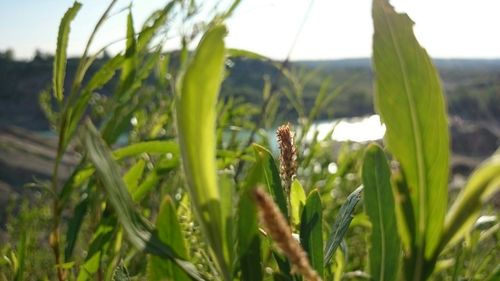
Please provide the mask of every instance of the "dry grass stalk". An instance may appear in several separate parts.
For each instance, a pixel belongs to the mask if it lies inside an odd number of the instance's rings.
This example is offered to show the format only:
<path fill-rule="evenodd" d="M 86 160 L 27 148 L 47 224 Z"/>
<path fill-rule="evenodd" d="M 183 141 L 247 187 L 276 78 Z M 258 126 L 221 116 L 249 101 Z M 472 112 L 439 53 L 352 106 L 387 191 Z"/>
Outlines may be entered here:
<path fill-rule="evenodd" d="M 320 281 L 321 279 L 315 270 L 311 267 L 306 253 L 300 245 L 299 242 L 292 237 L 292 232 L 286 220 L 270 196 L 259 187 L 254 189 L 253 194 L 255 200 L 260 211 L 260 219 L 267 233 L 288 258 L 292 264 L 292 271 L 296 273 L 302 274 L 307 281 Z"/>
<path fill-rule="evenodd" d="M 286 123 L 278 128 L 276 132 L 280 150 L 280 173 L 283 184 L 286 192 L 289 196 L 290 192 L 290 188 L 293 178 L 296 174 L 297 170 L 297 153 L 296 148 L 294 142 L 294 137 L 290 127 L 290 123 Z"/>

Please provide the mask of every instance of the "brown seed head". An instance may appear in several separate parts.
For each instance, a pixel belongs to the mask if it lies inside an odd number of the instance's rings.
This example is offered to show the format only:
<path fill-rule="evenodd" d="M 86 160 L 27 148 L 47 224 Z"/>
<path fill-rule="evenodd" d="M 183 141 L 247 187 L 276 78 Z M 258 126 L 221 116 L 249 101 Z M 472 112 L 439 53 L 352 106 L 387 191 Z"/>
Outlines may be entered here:
<path fill-rule="evenodd" d="M 270 196 L 259 187 L 258 187 L 253 190 L 253 195 L 258 207 L 260 215 L 260 219 L 266 231 L 291 262 L 293 267 L 292 270 L 304 276 L 306 281 L 320 281 L 321 279 L 315 270 L 311 266 L 307 257 L 307 255 L 298 242 L 293 238 L 291 230 L 285 218 Z"/>
<path fill-rule="evenodd" d="M 290 128 L 290 124 L 286 123 L 278 128 L 276 133 L 279 146 L 280 150 L 280 173 L 283 183 L 285 190 L 289 195 L 290 191 L 290 188 L 293 177 L 296 175 L 297 167 L 297 154 L 294 142 L 294 137 L 292 132 Z"/>

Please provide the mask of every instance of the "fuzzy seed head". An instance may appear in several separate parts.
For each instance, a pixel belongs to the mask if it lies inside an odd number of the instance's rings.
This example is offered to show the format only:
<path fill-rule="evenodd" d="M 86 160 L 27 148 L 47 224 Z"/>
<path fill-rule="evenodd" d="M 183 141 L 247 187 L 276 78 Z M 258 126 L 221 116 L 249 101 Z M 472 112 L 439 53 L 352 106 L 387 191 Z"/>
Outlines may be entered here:
<path fill-rule="evenodd" d="M 321 279 L 315 270 L 311 267 L 306 253 L 297 240 L 293 238 L 291 230 L 285 218 L 270 196 L 259 187 L 258 187 L 253 190 L 253 196 L 257 204 L 259 210 L 261 223 L 262 223 L 266 231 L 281 250 L 285 254 L 292 264 L 292 270 L 297 273 L 302 274 L 307 281 L 320 281 Z"/>
<path fill-rule="evenodd" d="M 276 133 L 279 146 L 280 150 L 280 174 L 285 190 L 289 195 L 290 191 L 290 188 L 293 178 L 296 174 L 297 170 L 297 153 L 296 148 L 294 142 L 294 137 L 290 127 L 290 123 L 286 123 L 278 128 Z"/>

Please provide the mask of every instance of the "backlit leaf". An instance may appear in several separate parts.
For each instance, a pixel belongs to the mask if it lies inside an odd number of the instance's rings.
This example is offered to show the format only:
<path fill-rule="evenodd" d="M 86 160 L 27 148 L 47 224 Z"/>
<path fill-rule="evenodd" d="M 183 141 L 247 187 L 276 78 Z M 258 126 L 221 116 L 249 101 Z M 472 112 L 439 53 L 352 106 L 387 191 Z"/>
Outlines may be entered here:
<path fill-rule="evenodd" d="M 370 274 L 375 281 L 386 281 L 396 280 L 399 266 L 400 249 L 400 245 L 396 223 L 395 207 L 390 178 L 390 172 L 386 157 L 382 149 L 376 145 L 370 145 L 365 152 L 362 170 L 362 177 L 364 188 L 364 201 L 365 211 L 371 220 L 372 229 L 369 241 L 371 246 L 369 253 Z"/>
<path fill-rule="evenodd" d="M 436 250 L 442 230 L 447 206 L 449 151 L 449 141 L 446 109 L 438 74 L 427 53 L 418 43 L 412 31 L 413 21 L 405 14 L 397 14 L 387 0 L 373 0 L 373 12 L 374 32 L 373 41 L 373 62 L 375 74 L 375 107 L 386 127 L 385 141 L 389 150 L 401 165 L 407 180 L 416 217 L 417 234 L 416 241 L 417 248 L 425 250 L 425 257 L 430 258 Z"/>

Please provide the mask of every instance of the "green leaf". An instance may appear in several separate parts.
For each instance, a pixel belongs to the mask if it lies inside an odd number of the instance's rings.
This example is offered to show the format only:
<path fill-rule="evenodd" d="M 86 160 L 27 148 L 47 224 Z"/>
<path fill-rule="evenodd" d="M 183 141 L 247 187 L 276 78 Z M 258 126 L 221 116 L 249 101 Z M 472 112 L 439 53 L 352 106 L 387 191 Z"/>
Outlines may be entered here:
<path fill-rule="evenodd" d="M 266 61 L 270 61 L 271 60 L 267 57 L 263 55 L 250 51 L 242 49 L 228 49 L 228 56 L 234 58 L 245 58 L 249 59 Z"/>
<path fill-rule="evenodd" d="M 67 48 L 69 38 L 70 28 L 70 24 L 80 9 L 82 5 L 78 2 L 74 2 L 73 6 L 67 10 L 65 14 L 61 20 L 59 27 L 56 51 L 54 60 L 53 71 L 53 89 L 55 98 L 60 102 L 63 100 L 64 84 L 64 80 L 66 72 L 66 68 Z"/>
<path fill-rule="evenodd" d="M 446 109 L 438 74 L 425 50 L 419 45 L 412 31 L 413 21 L 405 14 L 397 14 L 387 0 L 373 0 L 373 9 L 374 34 L 373 41 L 373 61 L 375 73 L 375 107 L 386 126 L 385 140 L 389 150 L 399 162 L 405 174 L 411 193 L 411 198 L 415 211 L 417 231 L 416 244 L 420 251 L 425 250 L 425 258 L 432 257 L 437 248 L 442 231 L 447 206 L 449 151 L 449 139 Z"/>
<path fill-rule="evenodd" d="M 235 235 L 235 225 L 234 221 L 235 217 L 233 202 L 235 202 L 234 194 L 234 190 L 233 190 L 236 185 L 234 181 L 234 173 L 230 171 L 225 170 L 218 173 L 218 183 L 220 190 L 221 194 L 224 194 L 221 198 L 221 214 L 222 220 L 223 238 L 225 241 L 224 246 L 224 250 L 225 260 L 229 261 L 228 265 L 231 272 L 232 272 L 232 265 L 234 258 L 234 254 L 235 246 L 234 244 L 236 240 Z"/>
<path fill-rule="evenodd" d="M 292 183 L 291 185 L 290 196 L 290 204 L 291 218 L 293 225 L 299 225 L 300 223 L 300 217 L 303 209 L 306 202 L 306 196 L 303 188 L 300 182 L 295 178 Z"/>
<path fill-rule="evenodd" d="M 307 253 L 312 267 L 314 268 L 321 278 L 324 278 L 323 254 L 322 209 L 322 205 L 320 195 L 317 190 L 313 190 L 308 197 L 301 216 L 300 233 L 300 239 L 302 247 Z"/>
<path fill-rule="evenodd" d="M 125 91 L 130 88 L 134 81 L 137 70 L 136 40 L 135 35 L 133 19 L 131 11 L 129 13 L 127 19 L 127 29 L 126 34 L 127 38 L 126 43 L 125 60 L 123 64 L 118 86 L 115 95 L 119 97 L 124 94 Z"/>
<path fill-rule="evenodd" d="M 259 183 L 264 184 L 281 211 L 285 218 L 289 217 L 288 213 L 288 209 L 284 190 L 282 187 L 280 175 L 274 159 L 270 151 L 263 147 L 257 144 L 253 144 L 254 151 L 256 156 L 256 166 L 258 167 L 260 174 L 260 178 Z"/>
<path fill-rule="evenodd" d="M 177 215 L 175 205 L 171 198 L 167 196 L 162 202 L 156 223 L 156 230 L 161 241 L 168 245 L 172 245 L 172 250 L 181 258 L 188 259 L 188 253 L 181 227 L 177 219 Z M 148 280 L 156 281 L 163 280 L 191 280 L 186 273 L 179 269 L 171 260 L 167 260 L 156 256 L 150 256 L 148 263 Z"/>
<path fill-rule="evenodd" d="M 238 203 L 237 222 L 237 235 L 238 241 L 237 246 L 237 250 L 241 271 L 241 277 L 243 281 L 259 281 L 263 279 L 261 264 L 261 243 L 259 234 L 258 217 L 258 211 L 251 194 L 252 190 L 258 185 L 260 178 L 259 168 L 254 164 L 249 171 Z"/>
<path fill-rule="evenodd" d="M 217 99 L 224 74 L 225 46 L 223 40 L 227 31 L 225 25 L 215 25 L 208 30 L 201 40 L 192 59 L 188 65 L 184 74 L 179 81 L 180 86 L 177 97 L 177 125 L 179 136 L 179 141 L 185 174 L 188 184 L 188 190 L 195 214 L 201 226 L 202 231 L 213 251 L 225 280 L 230 280 L 230 274 L 227 270 L 227 264 L 224 260 L 223 247 L 223 235 L 220 200 L 220 191 L 217 185 L 216 160 L 216 141 L 215 132 Z"/>
<path fill-rule="evenodd" d="M 174 5 L 179 2 L 175 0 L 169 2 L 164 8 L 152 14 L 153 17 L 147 21 L 151 20 L 152 22 L 150 25 L 144 26 L 139 35 L 137 39 L 137 50 L 140 51 L 144 50 L 148 45 L 148 44 L 154 36 L 158 29 L 162 27 L 167 22 L 168 16 Z"/>
<path fill-rule="evenodd" d="M 332 227 L 332 232 L 329 239 L 327 243 L 323 262 L 325 266 L 330 262 L 336 250 L 340 244 L 348 229 L 353 217 L 354 210 L 357 204 L 361 198 L 361 194 L 363 187 L 359 187 L 348 196 L 345 203 L 343 204 L 338 213 L 334 223 Z"/>
<path fill-rule="evenodd" d="M 85 131 L 82 142 L 88 157 L 92 164 L 94 165 L 97 177 L 100 181 L 115 212 L 129 240 L 133 246 L 150 254 L 156 255 L 160 257 L 170 259 L 192 277 L 197 280 L 202 280 L 194 265 L 179 258 L 169 245 L 165 245 L 154 231 L 150 223 L 135 210 L 133 201 L 119 173 L 118 165 L 112 159 L 111 153 L 95 128 L 90 122 L 87 122 Z"/>
<path fill-rule="evenodd" d="M 123 177 L 123 179 L 128 190 L 132 195 L 134 191 L 136 191 L 140 180 L 143 174 L 146 163 L 143 159 L 139 159 L 125 174 Z"/>
<path fill-rule="evenodd" d="M 90 243 L 84 263 L 80 267 L 79 273 L 77 277 L 77 281 L 91 280 L 93 276 L 99 268 L 101 263 L 101 259 L 103 255 L 106 251 L 109 246 L 110 241 L 113 236 L 113 232 L 116 225 L 116 217 L 109 214 L 104 213 L 103 217 L 99 223 L 97 228 L 94 232 L 94 234 Z"/>
<path fill-rule="evenodd" d="M 365 211 L 369 217 L 372 225 L 372 233 L 369 241 L 371 246 L 369 253 L 370 274 L 374 281 L 386 281 L 396 280 L 398 274 L 400 253 L 400 244 L 396 222 L 395 206 L 390 179 L 390 170 L 383 150 L 377 145 L 372 144 L 366 149 L 362 169 L 362 177 L 364 188 L 364 201 Z"/>
<path fill-rule="evenodd" d="M 488 200 L 496 193 L 500 190 L 500 153 L 497 153 L 489 158 L 478 167 L 469 178 L 465 187 L 460 193 L 450 209 L 446 217 L 443 234 L 440 245 L 441 250 L 448 244 L 453 244 L 463 237 L 466 232 L 473 226 L 479 216 L 481 209 Z"/>
<path fill-rule="evenodd" d="M 410 253 L 415 246 L 416 228 L 414 217 L 414 210 L 410 196 L 410 191 L 402 170 L 397 170 L 393 172 L 391 179 L 393 189 L 395 196 L 395 209 L 398 232 L 401 239 L 403 249 L 406 253 Z"/>
<path fill-rule="evenodd" d="M 70 261 L 80 230 L 84 218 L 87 213 L 89 202 L 89 197 L 85 196 L 75 207 L 73 213 L 73 217 L 69 220 L 68 224 L 68 228 L 66 234 L 65 250 L 64 253 L 65 261 L 68 262 Z"/>
<path fill-rule="evenodd" d="M 138 155 L 142 153 L 168 154 L 171 154 L 172 158 L 179 158 L 179 147 L 177 143 L 173 141 L 147 141 L 133 144 L 117 149 L 112 153 L 114 158 L 118 160 L 128 157 Z"/>
<path fill-rule="evenodd" d="M 141 202 L 152 189 L 157 186 L 160 180 L 160 176 L 158 174 L 157 170 L 153 170 L 148 174 L 144 180 L 132 193 L 132 198 L 134 202 Z"/>
<path fill-rule="evenodd" d="M 84 87 L 80 96 L 74 105 L 71 105 L 65 113 L 69 115 L 69 123 L 68 128 L 65 133 L 66 135 L 65 140 L 69 141 L 72 137 L 76 130 L 77 126 L 86 110 L 89 102 L 91 98 L 94 91 L 99 89 L 112 79 L 117 69 L 122 66 L 124 59 L 123 55 L 119 54 L 110 60 L 105 63 L 92 77 L 85 87 Z"/>
<path fill-rule="evenodd" d="M 109 143 L 114 143 L 127 128 L 130 127 L 130 120 L 136 111 L 142 107 L 145 107 L 144 100 L 133 99 L 135 95 L 141 87 L 145 79 L 149 77 L 160 56 L 161 49 L 159 47 L 158 50 L 149 56 L 143 64 L 138 68 L 141 69 L 137 72 L 135 68 L 131 70 L 130 76 L 124 79 L 122 86 L 115 92 L 118 102 L 113 111 L 111 118 L 107 119 L 103 131 L 103 138 Z M 124 69 L 122 69 L 122 75 L 126 68 L 131 68 L 132 66 L 126 67 L 128 59 L 131 60 L 135 58 L 128 58 L 124 64 Z M 135 63 L 132 65 L 135 67 Z"/>

